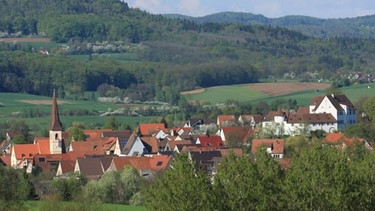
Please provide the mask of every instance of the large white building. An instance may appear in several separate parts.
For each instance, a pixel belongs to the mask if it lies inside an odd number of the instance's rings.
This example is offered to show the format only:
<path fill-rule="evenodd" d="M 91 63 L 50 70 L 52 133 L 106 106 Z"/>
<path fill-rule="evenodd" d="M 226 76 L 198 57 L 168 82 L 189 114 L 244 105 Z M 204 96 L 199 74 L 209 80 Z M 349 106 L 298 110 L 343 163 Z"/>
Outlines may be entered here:
<path fill-rule="evenodd" d="M 272 130 L 277 135 L 297 135 L 311 131 L 322 130 L 329 132 L 344 130 L 349 125 L 357 123 L 355 107 L 345 95 L 328 95 L 324 96 L 319 96 L 312 99 L 309 107 L 300 107 L 296 112 L 282 111 L 280 108 L 277 112 L 273 111 L 266 115 L 262 123 L 262 127 L 265 129 Z"/>

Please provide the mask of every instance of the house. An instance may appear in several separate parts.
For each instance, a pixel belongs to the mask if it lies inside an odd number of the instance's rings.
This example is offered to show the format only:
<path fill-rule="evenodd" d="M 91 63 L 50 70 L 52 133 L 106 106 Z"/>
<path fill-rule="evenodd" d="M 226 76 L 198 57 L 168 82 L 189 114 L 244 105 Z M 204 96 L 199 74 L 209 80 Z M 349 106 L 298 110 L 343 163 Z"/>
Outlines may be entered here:
<path fill-rule="evenodd" d="M 236 122 L 235 115 L 218 115 L 217 118 L 217 126 L 221 127 L 228 126 L 232 126 L 236 124 Z"/>
<path fill-rule="evenodd" d="M 131 157 L 114 157 L 111 162 L 106 172 L 113 171 L 120 171 L 122 170 L 128 165 L 138 170 L 139 174 L 143 177 L 147 179 L 147 178 L 151 178 L 155 176 L 160 172 L 165 170 L 169 164 L 171 160 L 172 156 L 170 155 L 153 155 L 153 156 Z"/>
<path fill-rule="evenodd" d="M 251 126 L 254 130 L 257 126 L 257 125 L 261 124 L 262 120 L 263 120 L 263 116 L 261 115 L 240 115 L 238 119 L 238 123 L 242 126 Z"/>
<path fill-rule="evenodd" d="M 138 128 L 139 130 L 139 135 L 142 136 L 151 136 L 157 133 L 161 130 L 166 130 L 164 123 L 148 123 L 150 124 L 145 123 L 141 123 Z"/>
<path fill-rule="evenodd" d="M 241 148 L 237 148 L 239 149 L 221 149 L 205 151 L 200 149 L 196 150 L 197 149 L 190 150 L 188 153 L 190 160 L 194 161 L 195 167 L 197 169 L 201 169 L 211 177 L 213 177 L 217 172 L 219 166 L 223 158 L 228 156 L 230 153 L 234 153 L 235 156 L 238 157 L 242 156 L 243 152 Z"/>
<path fill-rule="evenodd" d="M 224 127 L 217 132 L 216 134 L 220 136 L 223 141 L 225 142 L 232 139 L 233 140 L 241 142 L 245 145 L 249 144 L 248 142 L 249 138 L 255 134 L 255 132 L 253 128 L 249 126 L 245 127 L 242 127 L 239 126 L 235 127 Z"/>
<path fill-rule="evenodd" d="M 330 133 L 328 134 L 327 134 L 323 141 L 323 143 L 329 143 L 335 145 L 336 145 L 342 150 L 343 150 L 348 147 L 355 147 L 361 145 L 363 145 L 366 149 L 373 150 L 373 148 L 372 144 L 363 138 L 350 138 L 346 137 L 344 133 Z"/>
<path fill-rule="evenodd" d="M 75 164 L 74 168 L 74 172 L 84 176 L 89 180 L 96 180 L 101 178 L 101 177 L 104 173 L 109 168 L 110 164 L 112 161 L 113 157 L 109 156 L 88 156 L 86 157 L 81 157 L 77 158 Z"/>
<path fill-rule="evenodd" d="M 284 139 L 253 139 L 252 142 L 251 151 L 253 154 L 259 149 L 263 147 L 265 147 L 266 151 L 274 158 L 279 160 L 279 159 L 283 158 L 284 148 Z"/>
<path fill-rule="evenodd" d="M 318 96 L 313 98 L 310 102 L 309 107 L 300 107 L 296 112 L 292 111 L 284 111 L 280 109 L 277 111 L 270 111 L 269 114 L 264 117 L 262 124 L 262 128 L 271 131 L 276 135 L 298 135 L 312 131 L 323 130 L 328 133 L 345 129 L 347 125 L 356 124 L 357 121 L 356 116 L 356 110 L 354 106 L 345 95 L 328 95 L 324 96 Z"/>
<path fill-rule="evenodd" d="M 320 96 L 313 98 L 310 103 L 309 110 L 311 114 L 323 113 L 327 113 L 331 114 L 335 118 L 337 122 L 337 126 L 336 130 L 344 130 L 348 125 L 357 124 L 356 113 L 356 109 L 349 99 L 344 95 L 337 95 L 331 94 L 333 95 Z"/>
<path fill-rule="evenodd" d="M 199 145 L 200 148 L 213 149 L 217 149 L 226 147 L 223 141 L 220 136 L 199 136 L 195 144 L 198 145 Z"/>
<path fill-rule="evenodd" d="M 120 156 L 140 156 L 144 154 L 144 153 L 148 153 L 146 150 L 146 148 L 139 136 L 132 134 L 128 141 L 122 150 Z"/>

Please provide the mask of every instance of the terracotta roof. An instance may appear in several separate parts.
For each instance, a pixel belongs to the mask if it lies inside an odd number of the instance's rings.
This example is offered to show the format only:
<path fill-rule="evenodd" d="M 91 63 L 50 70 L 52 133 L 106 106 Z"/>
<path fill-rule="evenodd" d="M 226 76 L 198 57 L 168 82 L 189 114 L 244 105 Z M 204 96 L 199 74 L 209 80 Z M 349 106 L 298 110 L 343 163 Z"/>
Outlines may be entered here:
<path fill-rule="evenodd" d="M 9 153 L 5 154 L 0 155 L 0 158 L 3 163 L 7 166 L 10 167 L 11 165 L 11 154 Z"/>
<path fill-rule="evenodd" d="M 101 140 L 103 137 L 103 133 L 106 132 L 112 132 L 112 130 L 110 129 L 104 129 L 100 130 L 83 130 L 84 133 L 86 137 L 86 140 L 84 141 L 94 141 Z"/>
<path fill-rule="evenodd" d="M 224 148 L 224 143 L 220 136 L 199 136 L 197 140 L 197 143 L 199 139 L 200 145 L 200 146 L 204 148 L 204 147 L 217 149 L 220 148 Z"/>
<path fill-rule="evenodd" d="M 40 155 L 41 154 L 51 154 L 50 151 L 50 142 L 49 138 L 36 138 L 35 137 L 34 142 L 38 147 Z"/>
<path fill-rule="evenodd" d="M 71 143 L 71 147 L 72 151 L 77 152 L 79 152 L 87 154 L 105 154 L 116 142 L 117 138 L 113 137 L 106 140 L 101 140 L 101 139 L 94 141 L 95 140 L 87 141 L 79 141 L 73 142 Z"/>
<path fill-rule="evenodd" d="M 284 151 L 284 140 L 282 139 L 253 139 L 252 141 L 252 145 L 251 152 L 254 153 L 262 146 L 269 147 L 271 148 L 271 154 L 282 154 Z"/>
<path fill-rule="evenodd" d="M 141 136 L 142 135 L 151 135 L 151 134 L 159 131 L 160 130 L 164 130 L 166 129 L 164 124 L 162 123 L 150 123 L 148 124 L 139 124 L 139 128 Z"/>
<path fill-rule="evenodd" d="M 317 114 L 290 114 L 288 117 L 287 122 L 290 123 L 303 123 L 307 122 L 308 123 L 336 123 L 337 121 L 333 116 L 332 114 L 328 113 L 319 113 Z"/>
<path fill-rule="evenodd" d="M 39 154 L 40 154 L 38 145 L 32 144 L 14 144 L 13 146 L 14 152 L 16 156 L 16 159 L 20 160 L 21 159 L 32 159 L 34 155 Z"/>
<path fill-rule="evenodd" d="M 148 151 L 148 152 L 153 153 L 157 153 L 159 150 L 159 146 L 161 147 L 163 147 L 159 145 L 159 140 L 156 138 L 152 136 L 148 136 L 150 137 L 141 137 L 141 139 L 143 142 L 145 146 Z M 164 147 L 166 142 L 166 140 L 164 143 Z"/>
<path fill-rule="evenodd" d="M 138 157 L 117 157 L 113 158 L 112 163 L 114 166 L 116 170 L 122 170 L 127 165 L 129 165 L 138 170 L 153 170 L 157 171 L 160 170 L 164 170 L 169 164 L 170 160 L 172 156 L 170 155 L 155 155 L 151 157 L 144 157 L 146 156 Z"/>
<path fill-rule="evenodd" d="M 234 122 L 236 121 L 235 116 L 236 115 L 218 115 L 217 118 L 217 123 L 220 127 L 223 123 L 228 122 Z"/>
<path fill-rule="evenodd" d="M 346 137 L 344 133 L 328 133 L 325 138 L 324 141 L 327 142 L 334 144 L 339 144 L 344 143 L 348 146 L 355 146 L 357 141 L 357 143 L 362 143 L 364 140 L 364 138 L 350 138 Z"/>

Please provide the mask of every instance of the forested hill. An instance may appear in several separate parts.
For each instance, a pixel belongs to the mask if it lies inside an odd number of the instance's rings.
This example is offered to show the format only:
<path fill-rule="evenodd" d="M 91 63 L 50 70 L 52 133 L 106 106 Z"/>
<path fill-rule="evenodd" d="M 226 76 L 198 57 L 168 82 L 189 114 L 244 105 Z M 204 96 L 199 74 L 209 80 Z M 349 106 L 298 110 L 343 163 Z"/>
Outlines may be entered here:
<path fill-rule="evenodd" d="M 309 36 L 320 37 L 324 38 L 329 37 L 347 37 L 371 39 L 375 39 L 375 15 L 352 18 L 328 19 L 323 19 L 306 16 L 295 15 L 293 16 L 286 16 L 278 18 L 268 18 L 262 15 L 258 15 L 250 13 L 234 12 L 223 12 L 200 17 L 193 17 L 175 14 L 165 14 L 164 17 L 183 19 L 194 21 L 198 23 L 210 22 L 219 23 L 227 23 L 254 24 L 268 25 L 282 27 L 297 31 Z"/>
<path fill-rule="evenodd" d="M 79 94 L 88 91 L 100 91 L 101 96 L 112 96 L 128 97 L 135 100 L 158 100 L 176 104 L 179 99 L 179 92 L 202 87 L 248 83 L 252 83 L 271 76 L 276 79 L 290 74 L 303 81 L 331 80 L 343 80 L 336 76 L 354 72 L 365 72 L 371 74 L 375 72 L 375 47 L 372 40 L 355 38 L 335 38 L 323 39 L 310 37 L 286 28 L 260 25 L 248 25 L 236 23 L 216 23 L 210 22 L 198 23 L 187 20 L 170 19 L 159 15 L 153 15 L 138 9 L 130 8 L 125 2 L 117 0 L 0 0 L 0 37 L 25 37 L 34 36 L 51 38 L 52 42 L 48 48 L 49 56 L 37 54 L 38 48 L 30 45 L 10 42 L 6 43 L 0 41 L 0 91 L 23 92 L 35 94 L 50 95 L 54 88 L 67 95 L 71 93 Z M 88 60 L 76 61 L 77 55 L 87 56 Z"/>

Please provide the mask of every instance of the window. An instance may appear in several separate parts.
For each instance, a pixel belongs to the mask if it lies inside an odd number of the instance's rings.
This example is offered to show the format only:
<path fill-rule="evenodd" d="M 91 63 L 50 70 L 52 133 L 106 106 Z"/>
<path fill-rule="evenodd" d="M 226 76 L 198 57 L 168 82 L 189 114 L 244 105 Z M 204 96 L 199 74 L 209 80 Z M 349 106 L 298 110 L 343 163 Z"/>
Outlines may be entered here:
<path fill-rule="evenodd" d="M 158 161 L 156 165 L 159 166 L 161 166 L 163 162 L 162 161 Z"/>
<path fill-rule="evenodd" d="M 38 161 L 39 159 L 39 162 L 45 162 L 45 158 L 43 157 L 39 157 Z"/>

